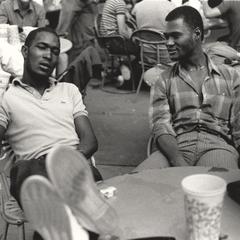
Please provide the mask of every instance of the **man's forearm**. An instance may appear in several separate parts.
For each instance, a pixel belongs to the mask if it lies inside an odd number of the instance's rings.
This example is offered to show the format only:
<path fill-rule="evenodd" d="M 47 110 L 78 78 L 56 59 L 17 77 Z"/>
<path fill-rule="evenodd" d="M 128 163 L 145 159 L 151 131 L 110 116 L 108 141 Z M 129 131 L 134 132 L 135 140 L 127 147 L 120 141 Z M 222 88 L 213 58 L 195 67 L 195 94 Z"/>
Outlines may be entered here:
<path fill-rule="evenodd" d="M 79 147 L 78 145 L 78 150 L 88 159 L 96 152 L 98 148 L 98 144 L 97 141 L 93 141 L 95 142 L 88 143 L 80 142 Z"/>
<path fill-rule="evenodd" d="M 161 152 L 165 155 L 169 162 L 172 166 L 182 166 L 187 165 L 182 156 L 182 155 L 179 150 L 178 144 L 175 137 L 171 135 L 165 134 L 166 135 L 162 135 L 157 138 L 157 146 Z"/>

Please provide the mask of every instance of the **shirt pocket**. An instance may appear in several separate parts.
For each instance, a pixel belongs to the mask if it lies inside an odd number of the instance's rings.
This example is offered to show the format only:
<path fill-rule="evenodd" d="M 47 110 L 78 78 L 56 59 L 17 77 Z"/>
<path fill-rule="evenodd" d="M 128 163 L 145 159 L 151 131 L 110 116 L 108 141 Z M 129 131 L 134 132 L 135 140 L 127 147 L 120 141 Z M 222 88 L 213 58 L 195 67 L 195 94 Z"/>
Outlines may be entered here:
<path fill-rule="evenodd" d="M 175 92 L 170 96 L 170 100 L 171 112 L 175 114 L 176 114 L 187 111 L 193 109 L 198 108 L 199 106 L 199 97 L 197 93 L 193 91 L 188 91 L 184 92 Z"/>
<path fill-rule="evenodd" d="M 209 111 L 216 117 L 222 119 L 227 120 L 230 118 L 230 114 L 232 103 L 232 98 L 225 93 L 221 93 L 216 95 L 211 95 L 207 98 L 206 103 L 210 108 Z"/>

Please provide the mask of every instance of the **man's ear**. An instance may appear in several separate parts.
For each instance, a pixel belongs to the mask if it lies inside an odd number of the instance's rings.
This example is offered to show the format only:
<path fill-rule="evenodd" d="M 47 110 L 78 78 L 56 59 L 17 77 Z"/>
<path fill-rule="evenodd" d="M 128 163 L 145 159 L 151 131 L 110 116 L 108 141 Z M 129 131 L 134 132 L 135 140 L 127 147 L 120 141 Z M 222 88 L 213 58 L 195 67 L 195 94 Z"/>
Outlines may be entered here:
<path fill-rule="evenodd" d="M 197 27 L 194 31 L 194 39 L 198 40 L 198 39 L 202 40 L 201 39 L 202 34 L 199 28 Z"/>
<path fill-rule="evenodd" d="M 28 47 L 24 45 L 23 45 L 21 49 L 21 53 L 22 53 L 24 59 L 27 57 L 28 53 Z"/>

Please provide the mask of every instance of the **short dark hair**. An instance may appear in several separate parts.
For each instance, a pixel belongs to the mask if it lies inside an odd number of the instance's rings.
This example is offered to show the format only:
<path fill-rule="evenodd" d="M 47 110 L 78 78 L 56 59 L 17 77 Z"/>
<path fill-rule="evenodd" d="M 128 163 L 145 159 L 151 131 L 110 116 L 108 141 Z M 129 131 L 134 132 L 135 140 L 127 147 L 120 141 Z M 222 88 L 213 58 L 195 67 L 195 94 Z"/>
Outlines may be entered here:
<path fill-rule="evenodd" d="M 59 42 L 59 37 L 56 32 L 52 29 L 48 27 L 41 27 L 36 29 L 35 29 L 30 32 L 26 38 L 24 45 L 28 47 L 30 47 L 35 38 L 36 38 L 37 34 L 41 33 L 42 32 L 46 32 L 51 33 L 57 37 Z"/>
<path fill-rule="evenodd" d="M 189 27 L 193 30 L 198 27 L 199 28 L 201 32 L 201 37 L 203 41 L 204 33 L 203 22 L 202 18 L 200 14 L 195 8 L 188 6 L 181 6 L 174 9 L 166 16 L 165 20 L 167 21 L 171 21 L 181 18 L 183 19 L 185 23 L 187 23 Z"/>

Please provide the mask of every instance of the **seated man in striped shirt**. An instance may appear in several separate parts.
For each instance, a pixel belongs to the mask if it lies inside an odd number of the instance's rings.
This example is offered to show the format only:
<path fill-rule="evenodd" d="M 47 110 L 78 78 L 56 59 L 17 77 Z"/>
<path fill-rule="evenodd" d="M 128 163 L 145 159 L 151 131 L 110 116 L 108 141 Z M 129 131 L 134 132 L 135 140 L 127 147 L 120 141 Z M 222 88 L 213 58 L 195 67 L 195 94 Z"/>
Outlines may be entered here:
<path fill-rule="evenodd" d="M 240 77 L 235 69 L 223 64 L 219 65 L 215 65 L 208 55 L 204 52 L 202 47 L 203 33 L 203 24 L 202 19 L 198 11 L 189 6 L 181 6 L 171 11 L 166 18 L 167 23 L 166 30 L 167 45 L 170 57 L 173 61 L 177 61 L 173 66 L 160 74 L 151 92 L 151 100 L 150 115 L 153 135 L 157 150 L 146 160 L 137 167 L 137 170 L 152 168 L 160 168 L 172 166 L 207 166 L 229 168 L 238 168 L 240 137 L 240 126 L 239 122 L 240 104 Z"/>
<path fill-rule="evenodd" d="M 128 23 L 128 19 L 132 18 L 128 10 L 126 0 L 107 0 L 104 5 L 100 25 L 100 34 L 103 36 L 109 36 L 120 35 L 125 37 L 125 43 L 127 50 L 129 54 L 134 55 L 138 58 L 139 52 L 139 47 L 132 42 L 130 38 L 133 31 L 133 29 L 129 27 Z M 120 88 L 129 88 L 131 85 L 130 81 L 131 75 L 130 69 L 126 62 L 127 61 L 122 61 L 120 67 L 120 71 L 125 81 L 125 86 L 121 85 Z M 119 54 L 124 54 L 124 47 L 120 45 L 118 41 L 114 42 L 113 40 L 112 45 L 112 49 L 114 49 L 114 53 Z"/>

